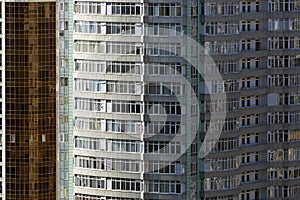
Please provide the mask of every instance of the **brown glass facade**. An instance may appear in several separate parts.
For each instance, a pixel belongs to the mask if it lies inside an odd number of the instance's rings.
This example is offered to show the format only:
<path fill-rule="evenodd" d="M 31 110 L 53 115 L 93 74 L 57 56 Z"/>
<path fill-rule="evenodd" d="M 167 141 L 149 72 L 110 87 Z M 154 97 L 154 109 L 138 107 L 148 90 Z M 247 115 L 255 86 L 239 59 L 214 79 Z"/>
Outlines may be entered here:
<path fill-rule="evenodd" d="M 5 3 L 5 72 L 6 114 L 5 113 L 6 122 L 6 200 L 54 200 L 56 197 L 56 13 L 56 2 L 18 2 L 16 3 Z"/>

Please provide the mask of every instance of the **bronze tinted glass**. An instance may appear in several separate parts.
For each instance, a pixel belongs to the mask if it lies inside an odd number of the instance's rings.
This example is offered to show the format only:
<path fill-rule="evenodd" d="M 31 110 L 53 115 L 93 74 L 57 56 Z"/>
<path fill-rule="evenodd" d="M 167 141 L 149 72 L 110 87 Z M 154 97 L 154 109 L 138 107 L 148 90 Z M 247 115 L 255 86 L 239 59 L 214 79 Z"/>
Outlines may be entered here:
<path fill-rule="evenodd" d="M 5 3 L 5 44 L 5 65 L 6 84 L 5 88 L 6 92 L 6 172 L 6 194 L 7 200 L 54 200 L 56 195 L 56 95 L 55 91 L 56 83 L 56 33 L 55 2 L 34 2 L 30 3 L 18 2 L 18 3 Z"/>

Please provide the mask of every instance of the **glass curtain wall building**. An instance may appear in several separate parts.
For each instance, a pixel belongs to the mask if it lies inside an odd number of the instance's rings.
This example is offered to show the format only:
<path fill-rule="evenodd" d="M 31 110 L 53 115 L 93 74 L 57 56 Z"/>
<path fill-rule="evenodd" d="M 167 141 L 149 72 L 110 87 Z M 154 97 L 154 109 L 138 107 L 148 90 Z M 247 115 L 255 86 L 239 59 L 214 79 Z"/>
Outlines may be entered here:
<path fill-rule="evenodd" d="M 56 199 L 56 85 L 56 1 L 1 1 L 1 22 L 2 28 L 1 37 L 2 41 L 1 56 L 1 87 L 2 91 L 1 104 L 1 137 L 2 135 L 1 148 L 2 153 L 1 160 L 1 182 L 2 186 L 1 195 L 1 199 L 22 199 L 26 200 L 39 199 L 52 200 Z"/>

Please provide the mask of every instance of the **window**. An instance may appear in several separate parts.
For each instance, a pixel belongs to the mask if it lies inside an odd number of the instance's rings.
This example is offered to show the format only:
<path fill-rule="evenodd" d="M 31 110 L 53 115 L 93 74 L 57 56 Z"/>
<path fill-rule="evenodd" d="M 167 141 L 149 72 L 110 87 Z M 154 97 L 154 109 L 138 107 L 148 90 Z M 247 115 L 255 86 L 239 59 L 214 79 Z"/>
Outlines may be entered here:
<path fill-rule="evenodd" d="M 251 2 L 243 1 L 245 2 L 241 2 L 242 13 L 249 12 L 251 12 Z"/>
<path fill-rule="evenodd" d="M 106 23 L 106 34 L 119 35 L 117 34 L 128 35 L 136 35 L 141 34 L 141 24 L 129 23 Z M 139 28 L 139 32 L 138 30 Z"/>
<path fill-rule="evenodd" d="M 250 144 L 251 143 L 250 140 L 251 135 L 249 134 L 245 134 L 247 135 L 241 135 L 241 145 Z"/>
<path fill-rule="evenodd" d="M 147 29 L 148 35 L 151 36 L 180 36 L 182 32 L 182 27 L 180 23 L 149 23 Z"/>
<path fill-rule="evenodd" d="M 172 122 L 168 121 L 164 122 L 160 121 L 153 121 L 149 122 L 145 122 L 145 126 L 144 128 L 145 134 L 168 134 L 172 135 L 176 134 L 180 134 L 180 122 Z"/>
<path fill-rule="evenodd" d="M 145 153 L 154 154 L 180 154 L 181 152 L 181 146 L 180 142 L 171 141 L 173 142 L 165 141 L 149 141 L 145 143 Z"/>
<path fill-rule="evenodd" d="M 137 160 L 113 159 L 107 159 L 108 164 L 109 162 L 108 169 L 106 169 L 110 171 L 125 172 L 141 172 L 142 168 L 142 164 L 141 161 Z"/>
<path fill-rule="evenodd" d="M 106 122 L 106 130 L 109 134 L 110 132 L 117 133 L 132 133 L 136 134 L 137 133 L 141 133 L 142 131 L 142 123 L 138 121 L 133 121 L 121 120 L 117 120 L 107 119 Z"/>
<path fill-rule="evenodd" d="M 268 113 L 268 124 L 286 123 L 299 123 L 300 121 L 300 115 L 299 111 L 292 111 L 290 112 L 274 112 Z"/>
<path fill-rule="evenodd" d="M 181 6 L 180 4 L 170 3 L 149 3 L 148 11 L 148 15 L 151 16 L 164 16 L 168 17 L 168 16 L 172 17 L 177 16 L 181 16 L 182 14 Z"/>
<path fill-rule="evenodd" d="M 210 74 L 210 73 L 213 74 L 219 73 L 226 74 L 237 73 L 239 71 L 238 66 L 239 61 L 237 60 L 219 60 L 215 61 L 215 67 L 209 65 L 213 65 L 213 63 L 206 63 L 205 69 L 205 73 Z M 219 71 L 214 71 L 217 70 Z"/>
<path fill-rule="evenodd" d="M 97 34 L 104 34 L 102 33 L 101 32 L 101 24 L 100 22 L 90 21 L 77 21 L 77 19 L 74 23 L 74 27 L 75 33 L 87 33 L 94 34 L 92 33 Z"/>
<path fill-rule="evenodd" d="M 251 50 L 251 40 L 242 40 L 241 43 L 241 51 L 246 51 Z"/>
<path fill-rule="evenodd" d="M 104 14 L 102 13 L 101 12 L 101 6 L 102 6 L 100 2 L 87 2 L 75 1 L 74 8 L 74 12 L 78 14 Z"/>
<path fill-rule="evenodd" d="M 170 162 L 172 161 L 156 161 L 150 160 L 145 163 L 145 171 L 148 173 L 153 174 L 157 173 L 162 174 L 182 174 L 181 167 L 180 161 Z"/>
<path fill-rule="evenodd" d="M 141 94 L 142 88 L 141 90 L 142 84 L 141 82 L 137 82 L 121 81 L 107 81 L 106 84 L 106 92 L 109 93 L 113 93 L 130 94 Z"/>
<path fill-rule="evenodd" d="M 104 49 L 105 43 L 106 42 L 84 41 L 76 40 L 74 44 L 74 46 L 75 52 L 84 53 L 105 53 L 105 47 Z"/>
<path fill-rule="evenodd" d="M 10 143 L 15 143 L 16 142 L 16 138 L 15 134 L 10 134 Z"/>
<path fill-rule="evenodd" d="M 238 127 L 238 122 L 237 118 L 228 118 L 224 120 L 226 121 L 220 120 L 207 120 L 205 123 L 206 130 L 210 132 L 219 132 L 223 131 L 226 132 L 231 131 L 238 130 L 239 126 Z"/>
<path fill-rule="evenodd" d="M 280 180 L 284 179 L 289 180 L 300 178 L 300 168 L 298 167 L 293 167 L 285 168 L 280 167 L 276 168 L 269 168 L 268 171 L 268 180 L 276 180 L 280 179 Z"/>
<path fill-rule="evenodd" d="M 228 2 L 220 3 L 212 2 L 210 3 L 205 3 L 205 15 L 232 15 L 239 14 L 239 3 L 237 2 Z"/>
<path fill-rule="evenodd" d="M 216 54 L 229 54 L 238 53 L 239 51 L 239 41 L 213 41 L 209 42 L 205 42 L 205 49 L 207 53 L 212 55 Z"/>
<path fill-rule="evenodd" d="M 146 191 L 150 193 L 154 193 L 171 194 L 180 194 L 181 192 L 181 186 L 180 181 L 171 181 L 155 180 L 151 180 L 146 183 Z"/>
<path fill-rule="evenodd" d="M 284 55 L 280 56 L 268 56 L 268 67 L 271 68 L 280 68 L 299 67 L 300 65 L 300 58 L 297 56 L 293 56 Z"/>
<path fill-rule="evenodd" d="M 238 34 L 239 32 L 239 23 L 236 21 L 230 21 L 228 22 L 206 22 L 205 27 L 205 34 L 207 35 L 211 35 L 226 34 L 224 35 L 231 34 Z"/>
<path fill-rule="evenodd" d="M 251 59 L 242 59 L 241 62 L 242 69 L 250 69 L 251 67 Z"/>
<path fill-rule="evenodd" d="M 107 100 L 108 107 L 111 107 L 111 109 L 108 108 L 107 112 L 118 113 L 127 113 L 138 114 L 143 112 L 142 109 L 142 104 L 141 102 L 129 101 L 123 101 L 113 100 L 111 101 Z"/>
<path fill-rule="evenodd" d="M 225 92 L 234 92 L 239 90 L 239 85 L 238 80 L 225 80 L 224 83 L 225 88 Z"/>
<path fill-rule="evenodd" d="M 167 42 L 161 43 L 156 43 L 150 42 L 148 43 L 147 44 L 146 53 L 147 55 L 158 56 L 158 55 L 163 56 L 177 55 L 181 55 L 181 44 L 179 43 L 165 43 Z"/>
<path fill-rule="evenodd" d="M 242 134 L 240 137 L 240 144 L 242 145 L 257 144 L 259 140 L 259 134 L 257 133 L 253 134 Z"/>
<path fill-rule="evenodd" d="M 235 188 L 238 186 L 238 176 L 228 176 L 226 177 L 217 177 L 205 178 L 204 181 L 204 190 L 207 191 L 214 191 L 230 189 Z"/>
<path fill-rule="evenodd" d="M 238 148 L 239 146 L 238 138 L 234 137 L 230 138 L 222 138 L 217 141 L 218 140 L 209 140 L 204 143 L 207 152 L 208 151 L 228 151 L 233 150 Z"/>
<path fill-rule="evenodd" d="M 75 200 L 136 200 L 133 198 L 127 198 L 111 197 L 107 196 L 91 195 L 85 194 L 75 193 L 74 198 L 75 196 Z"/>
<path fill-rule="evenodd" d="M 251 31 L 251 21 L 242 21 L 241 24 L 241 31 L 245 32 L 250 31 Z"/>
<path fill-rule="evenodd" d="M 111 180 L 112 186 L 112 190 L 135 191 L 141 191 L 143 187 L 142 186 L 143 184 L 141 180 L 129 179 L 116 178 L 112 178 Z"/>
<path fill-rule="evenodd" d="M 80 174 L 76 174 L 74 175 L 75 179 L 75 186 L 85 187 L 101 189 L 106 189 L 106 182 L 105 178 L 93 176 L 82 175 Z"/>
<path fill-rule="evenodd" d="M 241 126 L 247 126 L 251 125 L 251 115 L 243 115 L 245 116 L 241 116 Z"/>
<path fill-rule="evenodd" d="M 268 160 L 269 162 L 278 161 L 288 160 L 290 161 L 299 160 L 300 158 L 300 149 L 296 148 L 290 148 L 286 149 L 280 149 L 268 150 Z"/>
<path fill-rule="evenodd" d="M 142 54 L 142 44 L 138 43 L 128 42 L 106 42 L 106 53 L 109 54 L 116 54 L 133 55 L 138 55 Z"/>
<path fill-rule="evenodd" d="M 102 93 L 106 91 L 105 84 L 106 86 L 106 82 L 101 80 L 82 79 L 77 79 L 75 78 L 74 82 L 75 87 L 75 91 L 85 92 L 89 91 L 98 93 Z"/>
<path fill-rule="evenodd" d="M 256 20 L 254 21 L 241 21 L 240 23 L 240 27 L 242 32 L 248 32 L 259 31 L 260 29 L 260 21 Z"/>
<path fill-rule="evenodd" d="M 260 79 L 259 77 L 248 77 L 246 78 L 241 78 L 241 89 L 245 89 L 250 88 L 258 87 L 260 82 L 259 83 Z"/>
<path fill-rule="evenodd" d="M 241 175 L 241 183 L 250 182 L 250 172 L 243 172 Z"/>
<path fill-rule="evenodd" d="M 205 111 L 206 113 L 213 112 L 222 112 L 237 111 L 239 107 L 239 100 L 236 98 L 232 99 L 222 100 L 218 100 L 208 101 L 210 100 L 205 101 Z"/>
<path fill-rule="evenodd" d="M 272 50 L 279 49 L 299 49 L 300 47 L 300 37 L 294 36 L 296 37 L 269 37 L 268 40 L 268 49 Z"/>
<path fill-rule="evenodd" d="M 289 131 L 287 130 L 277 130 L 275 131 L 268 131 L 268 143 L 281 142 L 286 142 L 290 141 L 289 138 Z"/>
<path fill-rule="evenodd" d="M 259 12 L 260 8 L 260 3 L 261 2 L 257 1 L 255 3 L 255 11 L 258 12 Z"/>
<path fill-rule="evenodd" d="M 107 14 L 110 15 L 141 15 L 142 13 L 142 8 L 141 4 L 137 3 L 118 3 L 112 2 L 114 3 L 106 3 L 107 9 Z"/>
<path fill-rule="evenodd" d="M 114 152 L 120 152 L 137 153 L 141 153 L 142 149 L 141 150 L 142 145 L 140 141 L 128 140 L 108 140 L 108 143 L 112 145 L 112 147 L 111 151 Z"/>
<path fill-rule="evenodd" d="M 101 170 L 105 170 L 106 168 L 106 163 L 105 158 L 92 157 L 82 156 L 76 156 L 75 154 L 74 162 L 75 167 L 83 168 L 94 169 Z"/>
<path fill-rule="evenodd" d="M 289 75 L 285 74 L 275 74 L 273 75 L 269 75 L 268 78 L 268 85 L 269 87 L 278 86 L 289 86 Z"/>
<path fill-rule="evenodd" d="M 80 130 L 101 130 L 105 131 L 104 128 L 104 124 L 105 120 L 103 119 L 90 118 L 86 118 L 76 117 L 75 120 L 75 129 Z"/>
<path fill-rule="evenodd" d="M 259 106 L 260 101 L 260 97 L 258 96 L 248 96 L 246 97 L 241 97 L 241 108 L 245 108 L 250 107 Z"/>
<path fill-rule="evenodd" d="M 105 139 L 94 138 L 82 137 L 78 137 L 80 136 L 76 137 L 75 136 L 74 142 L 75 148 L 80 149 L 97 150 L 97 151 L 102 150 L 106 150 L 106 148 Z"/>
<path fill-rule="evenodd" d="M 297 0 L 268 0 L 268 11 L 271 12 L 286 11 L 290 11 L 299 12 L 300 8 L 300 2 Z"/>
<path fill-rule="evenodd" d="M 145 105 L 145 113 L 149 114 L 153 114 L 174 115 L 180 115 L 181 113 L 181 107 L 179 103 L 175 102 L 147 102 Z"/>
<path fill-rule="evenodd" d="M 279 105 L 295 105 L 300 104 L 300 93 L 279 93 Z"/>
<path fill-rule="evenodd" d="M 142 70 L 141 67 L 140 63 L 128 62 L 118 62 L 114 61 L 112 62 L 108 61 L 107 63 L 106 61 L 106 73 L 117 74 L 140 74 Z"/>
<path fill-rule="evenodd" d="M 65 3 L 59 3 L 59 9 L 60 11 L 64 11 L 65 9 Z"/>
<path fill-rule="evenodd" d="M 259 21 L 255 21 L 255 29 L 256 31 L 260 30 L 260 22 Z"/>
<path fill-rule="evenodd" d="M 242 97 L 241 100 L 241 106 L 242 108 L 247 107 L 251 107 L 251 96 L 247 96 L 249 97 Z"/>
<path fill-rule="evenodd" d="M 268 150 L 268 162 L 281 161 L 285 160 L 289 160 L 289 156 L 288 156 L 289 154 L 288 153 L 289 149 L 276 149 L 274 150 Z"/>
<path fill-rule="evenodd" d="M 259 51 L 261 48 L 261 40 L 259 39 L 257 39 L 253 42 L 255 42 L 255 49 L 254 47 L 255 51 Z"/>
<path fill-rule="evenodd" d="M 241 154 L 240 158 L 241 164 L 248 164 L 258 162 L 258 153 L 254 152 L 256 153 L 247 153 Z"/>
<path fill-rule="evenodd" d="M 259 114 L 255 114 L 255 120 L 254 124 L 258 125 L 259 123 L 260 125 L 260 115 Z"/>
<path fill-rule="evenodd" d="M 230 170 L 235 169 L 239 167 L 238 157 L 226 157 L 222 158 L 210 158 L 205 160 L 205 164 L 204 164 L 206 172 L 207 171 L 217 171 Z"/>
<path fill-rule="evenodd" d="M 250 191 L 249 190 L 247 191 L 242 191 L 241 194 L 241 200 L 250 200 Z"/>
<path fill-rule="evenodd" d="M 243 78 L 241 79 L 242 87 L 241 85 L 242 90 L 244 88 L 250 88 L 251 84 L 251 78 Z"/>
<path fill-rule="evenodd" d="M 221 93 L 225 92 L 224 83 L 223 81 L 211 81 L 213 82 L 209 82 L 205 83 L 208 85 L 206 85 L 208 88 L 209 93 Z"/>
<path fill-rule="evenodd" d="M 180 63 L 146 63 L 145 66 L 145 74 L 150 75 L 160 75 L 164 76 L 175 75 L 181 75 L 183 71 L 182 67 Z"/>
<path fill-rule="evenodd" d="M 105 107 L 106 105 L 105 100 L 95 99 L 89 99 L 79 98 L 75 98 L 75 110 L 79 110 L 94 111 L 105 112 Z"/>
<path fill-rule="evenodd" d="M 165 82 L 151 82 L 147 84 L 145 93 L 151 95 L 169 95 L 167 96 L 174 95 L 179 96 L 185 94 L 185 85 L 181 85 L 183 84 L 179 82 L 173 82 L 169 83 Z"/>
<path fill-rule="evenodd" d="M 94 72 L 105 73 L 106 63 L 105 61 L 101 62 L 102 61 L 83 60 L 80 60 L 76 59 L 75 62 L 75 72 Z"/>
<path fill-rule="evenodd" d="M 279 18 L 275 19 L 269 19 L 268 22 L 268 29 L 269 31 L 286 30 L 299 30 L 300 28 L 300 19 L 298 18 L 283 18 L 278 19 Z"/>

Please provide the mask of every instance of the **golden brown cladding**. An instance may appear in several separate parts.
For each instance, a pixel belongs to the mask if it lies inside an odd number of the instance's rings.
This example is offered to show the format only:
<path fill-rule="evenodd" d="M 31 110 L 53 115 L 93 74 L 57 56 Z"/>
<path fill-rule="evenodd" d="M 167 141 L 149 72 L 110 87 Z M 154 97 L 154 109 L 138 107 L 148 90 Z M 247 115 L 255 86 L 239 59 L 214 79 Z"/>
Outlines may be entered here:
<path fill-rule="evenodd" d="M 5 52 L 6 100 L 6 200 L 54 200 L 56 196 L 56 95 L 55 91 L 56 83 L 56 8 L 55 2 L 18 2 L 16 3 L 5 3 L 5 43 L 6 41 Z"/>

